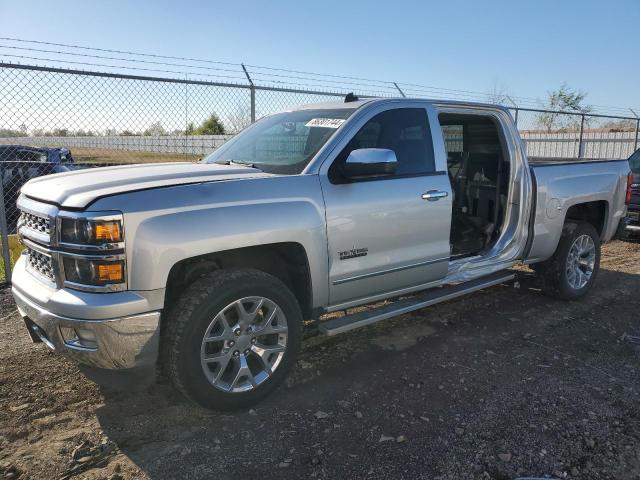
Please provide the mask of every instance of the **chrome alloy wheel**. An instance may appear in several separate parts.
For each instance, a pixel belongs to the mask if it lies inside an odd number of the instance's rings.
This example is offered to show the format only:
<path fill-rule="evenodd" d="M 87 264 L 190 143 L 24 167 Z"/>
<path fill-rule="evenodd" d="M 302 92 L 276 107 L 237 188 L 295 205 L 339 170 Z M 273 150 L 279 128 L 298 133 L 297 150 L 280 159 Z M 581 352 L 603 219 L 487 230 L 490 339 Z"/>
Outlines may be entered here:
<path fill-rule="evenodd" d="M 596 248 L 593 239 L 588 235 L 581 235 L 574 240 L 568 254 L 566 264 L 566 274 L 568 283 L 573 289 L 578 290 L 586 286 L 593 274 L 595 266 L 596 254 Z"/>
<path fill-rule="evenodd" d="M 201 363 L 204 374 L 213 386 L 227 393 L 245 392 L 253 389 L 268 379 L 278 367 L 284 355 L 287 344 L 287 320 L 281 308 L 272 300 L 257 296 L 243 298 L 231 303 L 216 315 L 207 328 L 201 344 Z"/>

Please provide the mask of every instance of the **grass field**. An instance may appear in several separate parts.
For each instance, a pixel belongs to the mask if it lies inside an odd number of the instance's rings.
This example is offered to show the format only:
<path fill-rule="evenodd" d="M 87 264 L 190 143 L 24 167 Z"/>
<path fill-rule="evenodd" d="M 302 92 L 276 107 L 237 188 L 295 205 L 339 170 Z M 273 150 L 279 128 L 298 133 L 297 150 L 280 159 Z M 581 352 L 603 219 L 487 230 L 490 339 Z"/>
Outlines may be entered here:
<path fill-rule="evenodd" d="M 195 161 L 202 157 L 201 155 L 178 154 L 149 152 L 102 149 L 81 148 L 73 147 L 72 154 L 77 163 L 143 163 L 166 162 L 174 162 Z"/>
<path fill-rule="evenodd" d="M 11 266 L 16 262 L 20 255 L 24 247 L 22 245 L 19 241 L 17 235 L 10 235 L 8 236 L 10 252 Z M 3 255 L 0 255 L 0 281 L 3 282 L 7 280 L 5 278 L 4 261 Z"/>

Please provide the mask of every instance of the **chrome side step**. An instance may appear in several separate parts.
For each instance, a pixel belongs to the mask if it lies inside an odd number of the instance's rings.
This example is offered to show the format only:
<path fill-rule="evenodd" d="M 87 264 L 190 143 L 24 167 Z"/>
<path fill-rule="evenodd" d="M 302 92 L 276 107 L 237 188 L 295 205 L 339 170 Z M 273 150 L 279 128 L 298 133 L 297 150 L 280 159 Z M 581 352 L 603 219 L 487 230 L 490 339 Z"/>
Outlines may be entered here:
<path fill-rule="evenodd" d="M 365 312 L 358 313 L 323 322 L 318 325 L 320 333 L 331 336 L 343 333 L 393 317 L 408 313 L 420 309 L 492 286 L 513 280 L 516 276 L 514 272 L 498 272 L 470 281 L 458 284 L 435 288 L 407 299 L 395 302 L 389 305 Z"/>

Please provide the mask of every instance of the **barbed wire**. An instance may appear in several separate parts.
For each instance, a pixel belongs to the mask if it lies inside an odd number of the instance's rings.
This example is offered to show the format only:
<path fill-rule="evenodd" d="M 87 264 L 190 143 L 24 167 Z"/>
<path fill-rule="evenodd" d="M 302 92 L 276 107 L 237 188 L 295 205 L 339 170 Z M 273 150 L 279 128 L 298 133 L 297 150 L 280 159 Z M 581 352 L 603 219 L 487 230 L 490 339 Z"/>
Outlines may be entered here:
<path fill-rule="evenodd" d="M 164 73 L 180 75 L 182 79 L 187 72 L 177 71 L 162 69 L 156 69 L 141 67 L 131 67 L 119 65 L 100 64 L 91 62 L 79 62 L 68 60 L 35 57 L 23 55 L 6 54 L 2 53 L 1 56 L 30 60 L 50 62 L 55 62 L 76 65 L 120 69 Z M 191 73 L 191 75 L 196 75 L 214 78 L 226 78 L 231 79 L 246 80 L 246 77 L 225 75 L 219 74 L 215 75 L 211 75 L 200 73 Z M 234 82 L 239 85 L 243 83 L 240 82 Z"/>
<path fill-rule="evenodd" d="M 14 45 L 0 45 L 0 48 L 26 52 L 35 52 L 122 62 L 126 62 L 130 65 L 115 65 L 85 61 L 75 61 L 51 58 L 40 58 L 27 55 L 17 55 L 0 52 L 0 56 L 44 62 L 56 62 L 83 66 L 159 73 L 177 75 L 182 79 L 185 75 L 212 78 L 230 79 L 246 86 L 246 78 L 242 69 L 242 63 L 238 63 L 182 56 L 175 56 L 87 46 L 10 37 L 0 37 L 0 41 L 74 49 L 92 53 L 45 49 Z M 471 90 L 447 88 L 409 82 L 398 82 L 354 76 L 323 73 L 252 64 L 245 64 L 252 79 L 272 85 L 285 85 L 289 87 L 322 88 L 338 91 L 356 90 L 360 93 L 369 95 L 381 93 L 387 95 L 398 92 L 396 85 L 408 96 L 443 96 L 472 101 L 486 102 L 494 99 L 490 93 Z M 507 107 L 544 108 L 546 102 L 539 98 L 511 95 L 497 95 L 509 101 Z M 632 112 L 635 117 L 634 109 L 630 108 L 595 104 L 588 104 L 592 114 L 611 114 L 627 116 Z M 184 70 L 155 69 L 137 65 L 137 64 L 176 67 Z M 121 55 L 117 57 L 96 54 L 96 52 Z M 204 70 L 211 73 L 193 72 L 189 69 Z M 142 58 L 123 58 L 122 55 L 136 57 Z M 226 73 L 239 73 L 237 77 Z M 187 62 L 192 63 L 175 63 L 174 61 Z M 158 61 L 162 59 L 174 62 Z M 143 60 L 149 58 L 157 60 Z M 235 69 L 223 67 L 236 67 Z"/>

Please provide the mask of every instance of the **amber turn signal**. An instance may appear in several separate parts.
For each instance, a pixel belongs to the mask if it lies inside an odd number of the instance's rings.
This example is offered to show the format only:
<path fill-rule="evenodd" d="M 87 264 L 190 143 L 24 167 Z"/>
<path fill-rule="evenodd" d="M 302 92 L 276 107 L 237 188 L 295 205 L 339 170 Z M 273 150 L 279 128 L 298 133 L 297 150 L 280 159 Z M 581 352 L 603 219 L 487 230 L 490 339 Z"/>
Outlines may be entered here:
<path fill-rule="evenodd" d="M 98 277 L 99 281 L 104 282 L 123 282 L 123 265 L 121 261 L 117 263 L 99 264 L 98 267 Z"/>
<path fill-rule="evenodd" d="M 96 222 L 94 225 L 95 232 L 94 235 L 96 240 L 101 241 L 114 242 L 118 242 L 122 241 L 122 239 L 120 227 L 120 223 L 116 221 L 111 222 Z"/>

